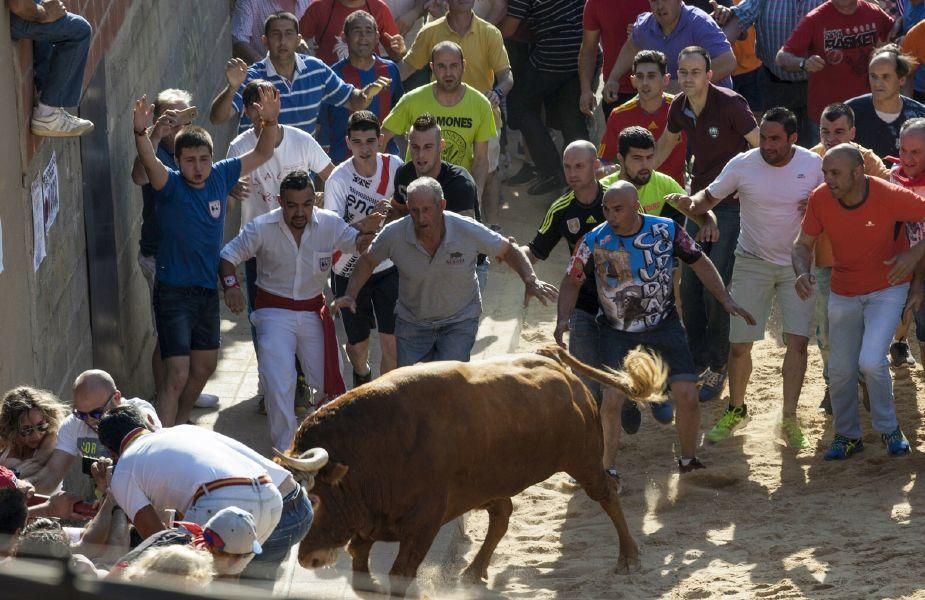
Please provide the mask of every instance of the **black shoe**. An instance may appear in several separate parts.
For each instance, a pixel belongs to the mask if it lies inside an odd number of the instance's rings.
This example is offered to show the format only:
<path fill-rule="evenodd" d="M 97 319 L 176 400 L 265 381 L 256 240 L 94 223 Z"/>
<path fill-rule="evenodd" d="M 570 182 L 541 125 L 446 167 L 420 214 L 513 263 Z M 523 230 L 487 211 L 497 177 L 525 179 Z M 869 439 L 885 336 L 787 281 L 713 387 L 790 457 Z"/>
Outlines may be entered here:
<path fill-rule="evenodd" d="M 564 180 L 557 174 L 555 175 L 545 176 L 533 183 L 527 191 L 529 195 L 545 195 L 552 192 L 558 195 L 565 185 Z"/>
<path fill-rule="evenodd" d="M 678 460 L 679 473 L 683 474 L 691 472 L 695 470 L 701 469 L 705 469 L 707 467 L 702 463 L 695 457 L 690 460 L 688 464 L 684 465 L 681 459 Z"/>
<path fill-rule="evenodd" d="M 366 375 L 359 375 L 354 369 L 353 374 L 353 388 L 359 387 L 359 386 L 370 382 L 372 378 L 372 373 L 371 369 Z"/>
<path fill-rule="evenodd" d="M 637 433 L 641 424 L 641 413 L 636 402 L 627 399 L 624 403 L 621 413 L 621 422 L 623 430 L 630 435 Z"/>
<path fill-rule="evenodd" d="M 905 340 L 900 340 L 890 344 L 889 353 L 892 367 L 897 368 L 905 367 L 914 368 L 916 364 L 916 360 L 912 357 L 909 345 Z"/>
<path fill-rule="evenodd" d="M 513 186 L 522 185 L 532 182 L 538 175 L 536 171 L 532 165 L 524 163 L 518 173 L 508 178 L 503 181 L 504 184 Z"/>
<path fill-rule="evenodd" d="M 819 406 L 819 412 L 823 412 L 827 415 L 831 416 L 833 414 L 829 387 L 826 386 L 825 394 Z"/>

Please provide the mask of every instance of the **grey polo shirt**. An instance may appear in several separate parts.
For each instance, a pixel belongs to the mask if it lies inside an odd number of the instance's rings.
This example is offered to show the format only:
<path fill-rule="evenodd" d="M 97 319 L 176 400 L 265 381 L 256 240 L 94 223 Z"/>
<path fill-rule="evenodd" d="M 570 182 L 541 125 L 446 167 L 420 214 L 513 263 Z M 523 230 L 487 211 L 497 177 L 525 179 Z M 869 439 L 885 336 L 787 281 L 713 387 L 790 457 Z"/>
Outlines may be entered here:
<path fill-rule="evenodd" d="M 411 217 L 406 216 L 387 225 L 374 240 L 368 252 L 378 262 L 391 259 L 399 271 L 399 293 L 396 309 L 397 316 L 405 321 L 425 325 L 451 323 L 481 316 L 481 299 L 476 276 L 477 254 L 482 253 L 492 257 L 498 255 L 506 242 L 506 238 L 470 218 L 444 211 L 445 237 L 432 258 L 416 238 Z"/>

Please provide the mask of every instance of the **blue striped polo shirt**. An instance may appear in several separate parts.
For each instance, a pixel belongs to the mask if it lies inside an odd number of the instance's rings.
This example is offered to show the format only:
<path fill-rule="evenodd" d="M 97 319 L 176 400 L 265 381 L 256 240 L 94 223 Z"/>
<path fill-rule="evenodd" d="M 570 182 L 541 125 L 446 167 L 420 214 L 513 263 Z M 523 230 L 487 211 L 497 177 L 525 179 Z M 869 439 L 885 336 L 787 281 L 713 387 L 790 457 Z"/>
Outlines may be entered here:
<path fill-rule="evenodd" d="M 311 56 L 295 54 L 296 67 L 294 77 L 291 82 L 277 73 L 269 57 L 255 63 L 249 67 L 245 81 L 235 94 L 233 104 L 236 111 L 241 114 L 238 132 L 244 132 L 252 126 L 250 119 L 243 113 L 243 89 L 250 82 L 259 78 L 273 83 L 280 92 L 281 111 L 279 118 L 280 123 L 298 128 L 314 136 L 320 107 L 322 103 L 339 106 L 348 101 L 355 87 L 344 82 L 337 74 L 321 61 Z"/>

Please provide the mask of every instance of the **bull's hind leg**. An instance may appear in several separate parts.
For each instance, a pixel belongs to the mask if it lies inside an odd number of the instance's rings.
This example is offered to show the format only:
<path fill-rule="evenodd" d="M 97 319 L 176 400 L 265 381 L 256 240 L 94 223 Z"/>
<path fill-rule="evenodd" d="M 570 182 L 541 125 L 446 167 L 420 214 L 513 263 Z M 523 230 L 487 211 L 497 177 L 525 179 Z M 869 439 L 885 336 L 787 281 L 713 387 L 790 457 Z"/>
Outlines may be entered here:
<path fill-rule="evenodd" d="M 508 529 L 509 522 L 513 509 L 511 498 L 500 498 L 492 501 L 482 506 L 489 514 L 489 524 L 485 539 L 473 562 L 463 571 L 462 576 L 468 580 L 475 582 L 487 579 L 488 566 L 494 551 Z"/>
<path fill-rule="evenodd" d="M 640 567 L 638 547 L 629 530 L 618 496 L 618 484 L 616 480 L 606 475 L 600 467 L 596 457 L 594 457 L 592 472 L 575 473 L 569 472 L 582 486 L 590 498 L 598 502 L 610 518 L 617 531 L 619 540 L 619 554 L 617 569 L 619 573 L 627 573 Z"/>

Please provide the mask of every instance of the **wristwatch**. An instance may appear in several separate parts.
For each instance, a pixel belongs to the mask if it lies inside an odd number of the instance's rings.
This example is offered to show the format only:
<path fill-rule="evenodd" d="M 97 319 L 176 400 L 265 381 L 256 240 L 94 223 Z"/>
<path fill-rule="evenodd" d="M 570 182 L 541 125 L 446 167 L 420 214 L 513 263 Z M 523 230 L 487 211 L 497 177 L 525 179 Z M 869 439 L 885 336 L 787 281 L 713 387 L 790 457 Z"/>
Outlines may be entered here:
<path fill-rule="evenodd" d="M 808 59 L 804 58 L 800 60 L 799 67 L 801 71 L 805 71 L 805 65 L 807 60 Z"/>

